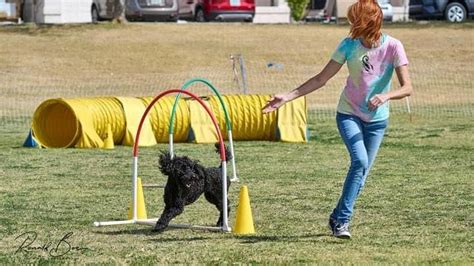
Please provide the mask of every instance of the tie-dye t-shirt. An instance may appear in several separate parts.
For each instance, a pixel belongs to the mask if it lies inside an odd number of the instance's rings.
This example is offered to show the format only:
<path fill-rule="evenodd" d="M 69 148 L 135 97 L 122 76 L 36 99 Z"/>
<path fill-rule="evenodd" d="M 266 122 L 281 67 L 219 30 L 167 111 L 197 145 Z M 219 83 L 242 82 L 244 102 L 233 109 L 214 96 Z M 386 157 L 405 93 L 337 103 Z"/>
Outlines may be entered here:
<path fill-rule="evenodd" d="M 369 100 L 376 94 L 386 93 L 390 89 L 393 72 L 396 67 L 409 64 L 403 46 L 400 41 L 383 33 L 381 43 L 378 47 L 372 48 L 366 48 L 362 43 L 360 39 L 345 38 L 340 44 L 331 59 L 341 64 L 347 63 L 349 74 L 345 88 L 341 94 L 337 110 L 339 113 L 354 115 L 367 122 L 386 120 L 389 116 L 389 104 L 388 102 L 369 112 L 368 105 Z"/>

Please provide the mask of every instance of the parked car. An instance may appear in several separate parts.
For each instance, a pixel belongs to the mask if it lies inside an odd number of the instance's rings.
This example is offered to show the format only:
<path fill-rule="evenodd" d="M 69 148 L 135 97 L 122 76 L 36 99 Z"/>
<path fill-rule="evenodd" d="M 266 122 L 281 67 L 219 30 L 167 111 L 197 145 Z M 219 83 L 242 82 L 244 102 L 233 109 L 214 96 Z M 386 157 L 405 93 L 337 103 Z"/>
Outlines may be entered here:
<path fill-rule="evenodd" d="M 393 15 L 393 8 L 389 0 L 378 0 L 378 3 L 382 10 L 383 14 L 383 19 L 386 21 L 392 21 Z"/>
<path fill-rule="evenodd" d="M 178 16 L 178 0 L 126 0 L 125 13 L 127 19 L 130 20 L 155 21 L 176 21 Z M 114 15 L 116 6 L 115 5 L 115 0 L 93 0 L 91 8 L 92 23 L 102 20 L 112 19 Z"/>
<path fill-rule="evenodd" d="M 126 6 L 126 15 L 127 19 L 131 20 L 150 21 L 177 21 L 179 9 L 178 0 L 128 0 Z"/>
<path fill-rule="evenodd" d="M 191 19 L 198 22 L 213 21 L 243 21 L 252 22 L 255 14 L 255 0 L 179 0 L 179 19 Z"/>
<path fill-rule="evenodd" d="M 91 13 L 92 23 L 96 23 L 101 20 L 109 20 L 113 18 L 114 10 L 114 2 L 110 0 L 93 0 L 92 3 L 91 9 Z"/>
<path fill-rule="evenodd" d="M 178 0 L 178 15 L 179 19 L 188 20 L 195 20 L 196 8 L 198 4 L 199 0 Z"/>
<path fill-rule="evenodd" d="M 411 18 L 419 19 L 440 18 L 444 17 L 447 21 L 452 22 L 462 22 L 466 20 L 470 16 L 472 17 L 474 14 L 474 0 L 410 0 L 409 9 L 409 14 Z"/>

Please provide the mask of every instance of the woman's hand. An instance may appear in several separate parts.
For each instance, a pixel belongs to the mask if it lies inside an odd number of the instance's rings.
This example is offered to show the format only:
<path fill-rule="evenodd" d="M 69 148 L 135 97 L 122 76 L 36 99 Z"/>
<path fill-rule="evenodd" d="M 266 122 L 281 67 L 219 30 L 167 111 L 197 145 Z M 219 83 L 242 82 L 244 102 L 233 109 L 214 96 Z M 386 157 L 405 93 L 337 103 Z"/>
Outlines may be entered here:
<path fill-rule="evenodd" d="M 265 113 L 273 112 L 274 111 L 280 107 L 288 101 L 288 97 L 287 94 L 277 94 L 272 97 L 262 109 L 262 112 Z"/>
<path fill-rule="evenodd" d="M 368 107 L 370 111 L 372 111 L 376 109 L 380 106 L 382 105 L 389 100 L 389 97 L 387 95 L 383 94 L 378 94 L 374 96 L 369 100 Z"/>

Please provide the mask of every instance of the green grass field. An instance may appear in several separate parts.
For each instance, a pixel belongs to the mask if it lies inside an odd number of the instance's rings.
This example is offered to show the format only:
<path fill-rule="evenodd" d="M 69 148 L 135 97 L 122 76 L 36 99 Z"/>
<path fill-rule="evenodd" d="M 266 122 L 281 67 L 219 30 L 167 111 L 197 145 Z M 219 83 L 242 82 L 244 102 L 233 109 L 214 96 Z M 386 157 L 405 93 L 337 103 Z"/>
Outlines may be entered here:
<path fill-rule="evenodd" d="M 1 191 L 0 264 L 23 263 L 131 263 L 135 264 L 150 263 L 203 263 L 207 264 L 228 263 L 346 263 L 355 264 L 378 263 L 402 264 L 411 263 L 439 263 L 472 264 L 474 259 L 472 252 L 474 143 L 473 138 L 474 126 L 471 121 L 454 119 L 424 120 L 415 116 L 411 123 L 407 116 L 399 115 L 391 118 L 391 124 L 375 165 L 357 205 L 352 227 L 353 239 L 349 241 L 332 238 L 326 225 L 328 215 L 339 195 L 347 165 L 348 157 L 332 120 L 310 122 L 312 140 L 305 144 L 289 144 L 274 142 L 238 142 L 235 147 L 241 183 L 233 183 L 230 189 L 231 212 L 229 221 L 234 224 L 240 184 L 248 185 L 256 231 L 256 235 L 246 236 L 212 232 L 172 229 L 160 234 L 151 234 L 150 227 L 137 225 L 94 228 L 92 221 L 125 219 L 130 196 L 131 147 L 118 147 L 113 150 L 45 149 L 19 148 L 25 135 L 14 128 L 1 129 L 0 153 L 2 157 L 1 166 Z M 175 223 L 214 224 L 218 212 L 203 200 L 199 200 L 176 219 Z M 140 174 L 146 184 L 165 182 L 157 168 L 157 153 L 167 145 L 141 149 Z M 177 152 L 199 158 L 207 165 L 217 164 L 218 160 L 210 145 L 176 144 Z M 162 211 L 161 189 L 145 188 L 148 216 L 156 216 Z M 37 232 L 37 239 L 32 246 L 46 245 L 51 242 L 52 255 L 44 250 L 17 251 L 27 239 L 23 232 Z M 52 257 L 59 242 L 58 253 L 63 253 L 72 247 L 71 251 L 61 257 Z M 71 247 L 60 241 L 69 232 L 74 233 L 67 240 Z"/>
<path fill-rule="evenodd" d="M 258 141 L 236 143 L 237 167 L 241 181 L 230 186 L 230 226 L 234 225 L 240 185 L 248 185 L 256 235 L 247 236 L 192 230 L 171 229 L 161 234 L 153 234 L 147 226 L 134 225 L 96 228 L 92 222 L 125 219 L 130 201 L 131 147 L 118 146 L 113 150 L 87 149 L 38 149 L 22 148 L 35 107 L 46 98 L 109 95 L 148 96 L 160 90 L 178 86 L 192 75 L 208 77 L 227 93 L 233 93 L 228 57 L 232 53 L 244 53 L 248 61 L 252 93 L 273 93 L 291 89 L 308 78 L 324 65 L 339 40 L 347 34 L 348 26 L 292 25 L 189 24 L 131 24 L 124 26 L 110 24 L 54 27 L 21 26 L 0 28 L 0 191 L 0 264 L 241 264 L 439 264 L 472 265 L 474 261 L 472 229 L 474 225 L 474 124 L 472 118 L 474 107 L 473 74 L 474 47 L 473 22 L 460 25 L 448 25 L 443 23 L 395 25 L 387 26 L 386 31 L 403 41 L 409 55 L 415 92 L 411 99 L 413 115 L 401 111 L 393 112 L 380 152 L 357 205 L 351 231 L 354 238 L 349 241 L 333 238 L 327 227 L 328 216 L 340 194 L 349 159 L 333 119 L 333 110 L 346 74 L 345 69 L 325 89 L 310 96 L 309 126 L 312 140 L 304 144 Z M 157 167 L 158 153 L 168 145 L 141 148 L 139 174 L 145 183 L 165 183 Z M 211 225 L 217 220 L 217 210 L 202 199 L 187 208 L 174 222 Z M 206 165 L 218 165 L 218 159 L 212 146 L 178 143 L 175 152 L 198 158 Z M 145 188 L 146 205 L 149 217 L 158 217 L 163 207 L 161 188 Z M 253 68 L 270 60 L 283 63 L 286 71 L 279 73 Z M 318 110 L 327 110 L 321 116 Z"/>

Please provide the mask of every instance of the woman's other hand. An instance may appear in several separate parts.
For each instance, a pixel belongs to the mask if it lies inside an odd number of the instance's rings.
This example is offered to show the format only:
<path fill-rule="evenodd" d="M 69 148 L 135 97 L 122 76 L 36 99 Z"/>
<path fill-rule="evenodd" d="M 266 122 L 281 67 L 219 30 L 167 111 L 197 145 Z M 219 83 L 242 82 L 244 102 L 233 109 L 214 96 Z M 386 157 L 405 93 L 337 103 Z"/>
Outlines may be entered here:
<path fill-rule="evenodd" d="M 382 105 L 389 100 L 389 97 L 387 95 L 383 94 L 378 94 L 374 96 L 369 100 L 368 107 L 370 111 L 372 111 L 376 109 L 380 106 Z"/>

